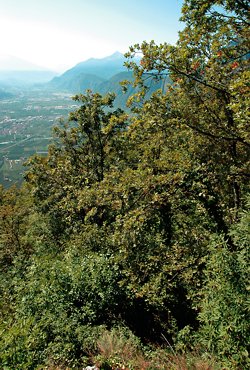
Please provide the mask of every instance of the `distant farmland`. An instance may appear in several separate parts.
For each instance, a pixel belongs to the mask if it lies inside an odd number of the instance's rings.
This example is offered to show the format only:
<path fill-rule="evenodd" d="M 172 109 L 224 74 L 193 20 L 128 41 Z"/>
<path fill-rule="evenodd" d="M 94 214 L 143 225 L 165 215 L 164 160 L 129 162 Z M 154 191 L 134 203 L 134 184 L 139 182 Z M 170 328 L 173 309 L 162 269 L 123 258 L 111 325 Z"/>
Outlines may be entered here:
<path fill-rule="evenodd" d="M 58 124 L 61 118 L 66 118 L 69 112 L 75 108 L 76 104 L 72 100 L 70 94 L 62 94 L 46 91 L 42 89 L 37 88 L 26 91 L 18 92 L 10 98 L 0 101 L 0 183 L 6 187 L 16 184 L 22 183 L 22 175 L 24 171 L 24 162 L 33 154 L 46 155 L 48 146 L 52 139 L 52 127 Z"/>

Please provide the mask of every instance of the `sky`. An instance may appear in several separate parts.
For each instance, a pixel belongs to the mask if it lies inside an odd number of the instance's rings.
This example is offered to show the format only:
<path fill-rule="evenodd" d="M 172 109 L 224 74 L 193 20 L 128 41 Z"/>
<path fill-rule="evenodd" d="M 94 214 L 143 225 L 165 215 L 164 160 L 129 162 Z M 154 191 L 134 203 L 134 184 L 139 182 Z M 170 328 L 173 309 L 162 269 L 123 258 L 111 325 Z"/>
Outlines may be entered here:
<path fill-rule="evenodd" d="M 100 58 L 110 55 L 116 51 L 124 53 L 128 50 L 129 46 L 144 41 L 154 40 L 158 43 L 166 42 L 175 43 L 178 36 L 178 31 L 184 26 L 178 21 L 181 14 L 181 8 L 182 0 L 0 0 L 0 55 L 8 55 L 17 57 L 28 61 L 42 67 L 61 72 L 91 57 Z"/>

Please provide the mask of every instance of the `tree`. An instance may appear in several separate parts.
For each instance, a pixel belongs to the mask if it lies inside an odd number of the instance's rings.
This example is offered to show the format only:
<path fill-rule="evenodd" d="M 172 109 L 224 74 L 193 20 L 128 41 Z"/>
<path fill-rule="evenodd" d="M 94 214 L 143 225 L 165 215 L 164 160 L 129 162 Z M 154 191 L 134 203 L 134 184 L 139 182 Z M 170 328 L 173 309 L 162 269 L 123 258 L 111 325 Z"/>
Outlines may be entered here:
<path fill-rule="evenodd" d="M 81 191 L 88 189 L 96 183 L 100 183 L 104 179 L 104 175 L 112 168 L 123 155 L 122 139 L 121 135 L 127 124 L 127 116 L 121 109 L 111 110 L 115 96 L 110 94 L 103 98 L 100 94 L 88 91 L 86 95 L 78 95 L 73 98 L 82 105 L 70 115 L 69 122 L 55 129 L 55 144 L 49 147 L 49 153 L 46 158 L 35 157 L 29 161 L 30 169 L 25 178 L 32 187 L 33 194 L 40 211 L 50 216 L 50 223 L 56 239 L 60 239 L 61 234 L 65 235 L 77 229 L 77 224 L 82 224 L 88 212 L 88 206 L 84 207 L 80 206 Z"/>
<path fill-rule="evenodd" d="M 14 187 L 6 190 L 2 187 L 0 187 L 0 262 L 1 271 L 7 271 L 11 267 L 16 256 L 22 255 L 28 258 L 31 253 L 33 248 L 30 242 L 26 236 L 29 226 L 29 219 L 32 213 L 32 204 L 31 199 L 25 188 L 20 191 Z"/>
<path fill-rule="evenodd" d="M 228 234 L 228 227 L 232 221 L 236 221 L 242 197 L 249 183 L 249 159 L 250 149 L 249 132 L 246 120 L 246 106 L 249 101 L 249 91 L 247 87 L 249 56 L 249 36 L 249 15 L 246 2 L 214 1 L 186 1 L 183 6 L 183 19 L 186 23 L 186 27 L 181 33 L 176 46 L 165 44 L 157 45 L 153 42 L 131 47 L 128 57 L 133 58 L 135 54 L 142 53 L 141 65 L 137 65 L 133 61 L 127 64 L 133 68 L 137 78 L 136 82 L 141 85 L 147 75 L 162 79 L 166 74 L 171 76 L 173 83 L 167 92 L 168 98 L 165 102 L 165 118 L 190 129 L 199 144 L 193 147 L 193 161 L 192 172 L 186 175 L 186 183 L 190 183 L 189 191 L 204 205 L 211 218 L 216 222 L 218 231 Z M 231 239 L 228 235 L 227 239 L 231 244 Z"/>

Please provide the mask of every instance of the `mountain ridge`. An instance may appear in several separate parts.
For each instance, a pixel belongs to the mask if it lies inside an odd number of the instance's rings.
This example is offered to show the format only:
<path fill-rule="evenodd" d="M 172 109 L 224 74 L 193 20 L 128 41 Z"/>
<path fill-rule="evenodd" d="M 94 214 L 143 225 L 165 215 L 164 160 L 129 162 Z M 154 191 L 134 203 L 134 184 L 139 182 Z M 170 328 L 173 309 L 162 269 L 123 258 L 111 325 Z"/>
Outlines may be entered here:
<path fill-rule="evenodd" d="M 50 71 L 49 69 L 35 64 L 31 62 L 21 58 L 15 56 L 3 54 L 0 54 L 0 71 L 13 71 L 17 72 L 18 71 Z"/>
<path fill-rule="evenodd" d="M 100 59 L 95 58 L 91 58 L 85 61 L 79 63 L 62 74 L 52 79 L 47 86 L 53 90 L 75 93 L 83 93 L 88 89 L 102 94 L 106 94 L 113 91 L 116 95 L 116 104 L 122 107 L 126 106 L 127 99 L 137 91 L 130 85 L 126 93 L 124 95 L 120 82 L 124 80 L 133 81 L 133 72 L 124 66 L 126 59 L 123 54 L 117 51 L 111 55 Z M 166 82 L 160 81 L 156 82 L 152 80 L 147 82 L 149 89 L 148 95 L 152 94 L 152 92 L 160 88 L 165 88 Z"/>
<path fill-rule="evenodd" d="M 53 79 L 50 84 L 53 87 L 63 87 L 71 79 L 75 79 L 82 74 L 90 75 L 94 75 L 105 80 L 120 72 L 127 71 L 127 68 L 124 66 L 125 58 L 122 53 L 116 52 L 111 55 L 106 57 L 97 59 L 98 58 L 91 58 L 85 61 L 77 63 L 76 65 L 69 69 L 59 76 Z"/>

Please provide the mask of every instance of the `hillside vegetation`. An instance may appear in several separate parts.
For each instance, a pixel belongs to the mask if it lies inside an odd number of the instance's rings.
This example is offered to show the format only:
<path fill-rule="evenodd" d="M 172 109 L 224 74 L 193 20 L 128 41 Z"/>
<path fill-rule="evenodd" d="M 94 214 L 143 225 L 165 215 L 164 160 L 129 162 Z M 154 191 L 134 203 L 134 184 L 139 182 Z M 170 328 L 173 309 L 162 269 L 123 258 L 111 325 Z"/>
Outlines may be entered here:
<path fill-rule="evenodd" d="M 102 369 L 247 369 L 249 365 L 249 274 L 250 206 L 249 184 L 250 134 L 247 110 L 249 103 L 249 6 L 247 1 L 185 0 L 183 7 L 184 30 L 180 33 L 177 45 L 148 43 L 132 46 L 127 56 L 127 65 L 134 73 L 133 87 L 137 93 L 129 101 L 131 113 L 113 107 L 114 94 L 103 95 L 92 91 L 74 96 L 79 107 L 70 114 L 69 119 L 54 129 L 55 140 L 45 157 L 30 157 L 22 189 L 0 189 L 0 263 L 1 267 L 0 290 L 2 298 L 0 304 L 0 367 L 4 369 L 82 369 L 89 364 Z M 167 90 L 160 89 L 149 95 L 149 80 L 171 81 Z M 131 81 L 124 81 L 124 89 L 131 89 Z M 141 55 L 140 64 L 133 62 L 136 55 Z"/>

